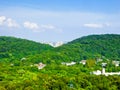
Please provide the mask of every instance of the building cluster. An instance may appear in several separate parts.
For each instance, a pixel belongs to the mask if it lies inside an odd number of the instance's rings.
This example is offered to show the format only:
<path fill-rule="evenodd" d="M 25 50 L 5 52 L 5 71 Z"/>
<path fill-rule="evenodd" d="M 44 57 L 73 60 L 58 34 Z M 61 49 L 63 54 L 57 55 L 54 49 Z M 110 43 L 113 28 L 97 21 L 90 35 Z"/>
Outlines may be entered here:
<path fill-rule="evenodd" d="M 103 75 L 107 76 L 112 75 L 120 75 L 120 72 L 106 72 L 105 69 L 106 65 L 107 67 L 107 63 L 103 62 L 102 65 L 102 70 L 99 70 L 91 72 L 91 74 L 98 75 Z M 63 62 L 61 63 L 62 65 L 71 66 L 76 64 L 77 63 L 73 61 L 71 62 L 67 63 L 69 62 Z M 112 64 L 116 66 L 117 67 L 120 65 L 120 61 L 112 61 Z M 87 60 L 82 60 L 78 63 L 85 65 Z M 103 59 L 99 59 L 98 61 L 97 59 L 97 62 L 101 62 L 102 60 Z"/>
<path fill-rule="evenodd" d="M 120 75 L 120 72 L 106 72 L 104 67 L 103 69 L 102 67 L 102 71 L 98 70 L 97 71 L 93 71 L 92 74 L 97 75 L 103 75 L 107 76 L 112 75 Z"/>
<path fill-rule="evenodd" d="M 103 75 L 107 76 L 112 75 L 120 75 L 120 72 L 107 72 L 106 73 L 105 68 L 107 64 L 108 63 L 102 63 L 102 70 L 93 71 L 92 74 L 97 75 Z M 117 68 L 120 64 L 120 61 L 112 61 L 112 64 L 116 66 Z"/>

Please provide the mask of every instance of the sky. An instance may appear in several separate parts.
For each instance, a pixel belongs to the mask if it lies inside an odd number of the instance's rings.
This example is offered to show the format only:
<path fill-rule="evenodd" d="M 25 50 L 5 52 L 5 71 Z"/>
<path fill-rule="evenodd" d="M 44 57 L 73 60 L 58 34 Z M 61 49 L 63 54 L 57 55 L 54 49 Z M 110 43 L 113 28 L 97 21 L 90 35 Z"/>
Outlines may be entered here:
<path fill-rule="evenodd" d="M 0 0 L 0 36 L 13 36 L 15 37 L 27 39 L 39 42 L 43 41 L 48 42 L 67 41 L 71 41 L 80 37 L 89 35 L 94 34 L 120 34 L 120 0 Z"/>

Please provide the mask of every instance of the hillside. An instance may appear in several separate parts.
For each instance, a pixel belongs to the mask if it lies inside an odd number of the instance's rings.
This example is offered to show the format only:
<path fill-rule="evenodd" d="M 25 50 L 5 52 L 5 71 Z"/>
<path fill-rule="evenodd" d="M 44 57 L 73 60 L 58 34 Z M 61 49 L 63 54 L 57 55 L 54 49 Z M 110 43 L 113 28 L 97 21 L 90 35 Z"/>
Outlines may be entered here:
<path fill-rule="evenodd" d="M 102 56 L 107 58 L 110 59 L 119 59 L 120 57 L 120 35 L 110 34 L 107 34 L 103 35 L 91 35 L 76 39 L 77 40 L 74 40 L 63 46 L 55 49 L 61 51 L 67 51 L 64 49 L 69 49 L 67 50 L 68 52 L 69 53 L 75 53 L 79 55 L 81 59 L 85 59 L 92 58 L 102 57 Z"/>
<path fill-rule="evenodd" d="M 18 38 L 12 37 L 10 37 L 0 36 L 0 59 L 3 59 L 10 58 L 8 59 L 12 58 L 16 58 L 14 59 L 26 57 L 28 55 L 34 55 L 39 53 L 39 54 L 44 51 L 47 50 L 52 49 L 52 47 L 48 45 L 44 44 L 42 44 L 32 41 Z"/>
<path fill-rule="evenodd" d="M 105 75 L 95 75 L 94 76 L 93 71 L 101 71 L 102 69 L 101 64 L 103 63 L 107 63 L 106 70 L 106 72 L 119 72 L 120 70 L 120 66 L 116 67 L 112 62 L 107 60 L 108 59 L 111 60 L 120 60 L 120 35 L 109 35 L 105 34 L 107 35 L 93 35 L 80 38 L 66 44 L 62 46 L 55 48 L 53 48 L 48 45 L 46 45 L 27 40 L 15 38 L 13 37 L 1 37 L 0 40 L 0 53 L 1 57 L 0 61 L 4 61 L 0 63 L 0 90 L 40 90 L 38 89 L 45 90 L 120 90 L 120 79 L 119 75 L 103 76 Z M 61 64 L 61 62 L 69 62 L 72 61 L 77 61 L 76 65 L 69 66 Z M 85 65 L 78 63 L 78 62 L 83 59 L 87 59 Z M 99 58 L 106 59 L 102 61 L 98 62 L 95 61 L 96 58 Z M 24 56 L 25 60 L 21 60 Z M 39 68 L 40 66 L 44 67 L 40 69 Z M 45 67 L 42 66 L 45 65 Z"/>
<path fill-rule="evenodd" d="M 39 55 L 39 54 L 35 56 L 32 56 L 28 59 L 34 60 L 36 62 L 42 61 L 46 63 L 56 62 L 57 63 L 65 61 L 79 61 L 83 59 L 93 59 L 100 58 L 114 60 L 120 60 L 120 35 L 110 34 L 107 34 L 103 35 L 93 35 L 87 36 L 80 38 L 79 38 L 68 43 L 59 47 L 55 48 L 55 49 L 50 51 L 44 52 L 43 53 Z"/>
<path fill-rule="evenodd" d="M 91 35 L 80 38 L 79 38 L 61 46 L 56 48 L 54 48 L 48 45 L 44 44 L 42 44 L 35 42 L 23 39 L 16 38 L 12 37 L 8 37 L 2 36 L 0 38 L 0 58 L 3 59 L 7 59 L 5 58 L 12 59 L 20 59 L 24 57 L 27 57 L 29 60 L 29 62 L 37 63 L 41 61 L 45 63 L 59 63 L 65 61 L 65 62 L 72 61 L 79 61 L 83 59 L 92 59 L 101 58 L 113 60 L 120 60 L 120 35 L 110 34 L 107 34 L 103 35 Z"/>

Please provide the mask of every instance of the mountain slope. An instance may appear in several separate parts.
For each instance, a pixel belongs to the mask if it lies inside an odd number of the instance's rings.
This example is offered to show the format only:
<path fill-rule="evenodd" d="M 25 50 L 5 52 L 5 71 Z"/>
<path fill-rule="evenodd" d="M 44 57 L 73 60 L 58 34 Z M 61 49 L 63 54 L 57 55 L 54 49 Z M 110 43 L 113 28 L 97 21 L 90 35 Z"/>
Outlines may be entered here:
<path fill-rule="evenodd" d="M 30 57 L 30 59 L 36 61 L 36 62 L 43 61 L 46 63 L 49 63 L 56 62 L 56 63 L 65 61 L 69 62 L 67 61 L 79 61 L 83 59 L 92 59 L 101 58 L 113 60 L 120 60 L 120 35 L 110 34 L 106 34 L 104 35 L 92 35 L 83 37 L 72 41 L 64 45 L 54 49 L 54 50 L 49 51 L 45 52 L 44 52 L 41 54 L 35 55 L 37 56 Z"/>
<path fill-rule="evenodd" d="M 68 47 L 68 49 L 72 49 L 68 51 L 70 52 L 68 53 L 73 52 L 77 54 L 79 53 L 81 59 L 96 58 L 101 56 L 105 56 L 106 58 L 113 59 L 119 59 L 120 57 L 120 35 L 110 34 L 107 34 L 103 35 L 92 35 L 84 37 L 74 40 L 63 46 L 58 48 L 57 51 L 59 48 L 61 52 L 62 51 L 66 48 Z"/>
<path fill-rule="evenodd" d="M 42 52 L 46 50 L 52 49 L 52 47 L 48 45 L 44 44 L 42 44 L 28 40 L 18 38 L 12 37 L 10 37 L 0 36 L 0 56 L 1 60 L 3 58 L 14 58 L 12 57 L 16 58 L 20 58 L 25 57 L 28 55 L 34 55 Z"/>

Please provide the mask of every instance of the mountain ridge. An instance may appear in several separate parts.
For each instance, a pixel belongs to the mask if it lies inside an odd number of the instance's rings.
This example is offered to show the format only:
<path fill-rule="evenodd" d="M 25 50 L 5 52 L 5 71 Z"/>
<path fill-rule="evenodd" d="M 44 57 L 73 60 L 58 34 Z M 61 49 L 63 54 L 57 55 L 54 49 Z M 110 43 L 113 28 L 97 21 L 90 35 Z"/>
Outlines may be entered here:
<path fill-rule="evenodd" d="M 68 62 L 73 61 L 77 61 L 77 62 L 81 60 L 92 59 L 90 58 L 94 59 L 104 57 L 107 59 L 114 60 L 120 60 L 120 35 L 116 34 L 104 34 L 100 35 L 92 35 L 86 36 L 79 38 L 55 48 L 45 44 L 37 43 L 36 42 L 24 39 L 21 39 L 13 37 L 7 37 L 1 36 L 0 39 L 0 58 L 6 58 L 10 59 L 13 57 L 15 58 L 13 59 L 26 57 L 28 58 L 28 62 L 36 63 L 40 62 L 49 63 L 58 63 L 66 61 Z"/>
<path fill-rule="evenodd" d="M 35 54 L 43 52 L 45 50 L 51 49 L 54 48 L 46 44 L 43 44 L 29 40 L 18 38 L 14 37 L 0 36 L 0 58 L 8 58 L 12 56 L 16 58 L 20 58 L 24 57 L 28 55 L 35 55 Z"/>
<path fill-rule="evenodd" d="M 40 62 L 41 61 L 45 63 L 46 63 L 50 62 L 48 63 L 57 62 L 55 63 L 75 61 L 77 62 L 81 60 L 91 59 L 95 59 L 104 57 L 104 59 L 115 60 L 120 60 L 120 35 L 110 34 L 106 34 L 102 35 L 92 35 L 80 38 L 67 43 L 59 47 L 55 48 L 50 51 L 46 51 L 41 54 L 37 54 L 36 56 L 30 57 L 29 56 L 30 61 Z"/>

